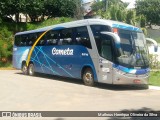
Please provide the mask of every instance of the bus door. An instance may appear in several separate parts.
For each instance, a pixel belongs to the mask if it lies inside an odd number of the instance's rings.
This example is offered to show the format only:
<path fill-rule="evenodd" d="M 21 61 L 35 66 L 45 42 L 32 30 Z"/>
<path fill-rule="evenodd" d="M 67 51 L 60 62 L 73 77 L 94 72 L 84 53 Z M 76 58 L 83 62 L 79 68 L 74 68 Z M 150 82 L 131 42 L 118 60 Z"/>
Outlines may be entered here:
<path fill-rule="evenodd" d="M 112 67 L 113 63 L 112 64 L 113 58 L 113 53 L 112 40 L 110 36 L 106 35 L 102 37 L 101 40 L 101 45 L 99 46 L 101 46 L 99 49 L 98 47 L 100 56 L 99 61 L 99 70 L 100 82 L 104 83 L 108 83 L 112 84 L 113 75 L 113 71 Z"/>

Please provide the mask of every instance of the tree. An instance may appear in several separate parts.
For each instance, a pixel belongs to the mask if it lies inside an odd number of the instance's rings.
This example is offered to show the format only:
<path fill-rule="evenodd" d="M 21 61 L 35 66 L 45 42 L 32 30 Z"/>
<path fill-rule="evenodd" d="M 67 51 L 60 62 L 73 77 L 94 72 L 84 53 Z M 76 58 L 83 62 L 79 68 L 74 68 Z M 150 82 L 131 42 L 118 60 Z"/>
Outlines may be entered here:
<path fill-rule="evenodd" d="M 0 12 L 1 10 L 0 15 L 3 17 L 11 16 L 15 15 L 15 18 L 16 22 L 19 22 L 19 14 L 24 10 L 25 6 L 25 0 L 1 0 L 0 3 Z"/>
<path fill-rule="evenodd" d="M 74 13 L 74 18 L 79 19 L 83 18 L 82 17 L 83 12 L 84 10 L 82 6 L 82 0 L 72 0 L 76 2 L 74 2 L 76 6 Z"/>
<path fill-rule="evenodd" d="M 43 16 L 44 15 L 49 17 L 47 18 L 54 17 L 63 17 L 61 16 L 66 17 L 73 17 L 74 15 L 75 10 L 76 6 L 76 3 L 74 1 L 76 0 L 46 0 L 44 4 Z"/>
<path fill-rule="evenodd" d="M 137 19 L 136 15 L 136 11 L 132 10 L 128 10 L 126 16 L 126 21 L 125 19 L 126 23 L 134 25 L 136 25 L 136 20 L 137 22 L 136 18 Z"/>
<path fill-rule="evenodd" d="M 44 1 L 40 0 L 26 0 L 25 6 L 23 10 L 22 11 L 23 13 L 28 14 L 32 22 L 39 21 L 38 18 L 38 17 L 42 16 L 42 15 L 44 8 Z"/>
<path fill-rule="evenodd" d="M 124 3 L 119 0 L 108 0 L 108 2 L 101 1 L 95 2 L 92 6 L 92 10 L 102 17 L 103 18 L 108 19 L 121 21 L 125 21 L 126 16 L 125 12 L 126 14 L 125 8 L 126 4 L 122 4 Z M 106 11 L 106 6 L 108 6 L 107 9 Z M 107 3 L 109 5 L 104 5 Z"/>
<path fill-rule="evenodd" d="M 48 18 L 55 17 L 71 17 L 75 16 L 81 12 L 80 8 L 78 8 L 81 3 L 81 0 L 1 0 L 0 3 L 0 16 L 6 17 L 15 15 L 16 22 L 21 22 L 19 21 L 20 13 L 22 13 L 28 15 L 31 19 L 32 22 L 37 21 L 37 20 L 40 16 L 43 19 L 46 15 Z M 77 8 L 76 10 L 74 9 Z"/>
<path fill-rule="evenodd" d="M 12 46 L 13 38 L 12 40 L 13 37 L 11 32 L 9 31 L 7 31 L 9 30 L 5 27 L 4 26 L 2 30 L 0 30 L 0 60 L 3 58 L 5 58 L 6 61 L 7 59 L 11 60 L 12 52 Z"/>
<path fill-rule="evenodd" d="M 160 25 L 160 6 L 159 8 L 160 4 L 160 0 L 137 0 L 136 5 L 136 11 L 138 15 L 144 15 L 146 18 L 147 24 L 151 26 L 153 24 Z"/>
<path fill-rule="evenodd" d="M 137 25 L 137 22 L 140 21 L 141 21 L 142 25 L 146 24 L 144 23 L 145 21 L 145 17 L 143 16 L 136 16 L 136 11 L 134 10 L 127 10 L 126 8 L 128 4 L 124 3 L 119 0 L 108 0 L 108 6 L 107 10 L 104 10 L 105 6 L 104 1 L 95 2 L 92 7 L 93 11 L 97 14 L 101 16 L 102 18 L 114 20 L 129 23 L 127 24 Z"/>

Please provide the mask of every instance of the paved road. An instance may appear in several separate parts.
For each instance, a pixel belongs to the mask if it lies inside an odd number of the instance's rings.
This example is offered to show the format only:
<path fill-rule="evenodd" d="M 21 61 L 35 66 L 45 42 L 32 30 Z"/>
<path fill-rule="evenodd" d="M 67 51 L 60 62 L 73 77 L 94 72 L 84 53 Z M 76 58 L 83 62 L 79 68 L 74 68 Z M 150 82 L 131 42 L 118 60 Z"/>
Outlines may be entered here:
<path fill-rule="evenodd" d="M 20 70 L 0 70 L 0 111 L 112 111 L 135 110 L 160 110 L 160 90 L 149 90 L 151 89 L 146 90 L 135 87 L 123 86 L 115 86 L 100 84 L 96 87 L 92 87 L 84 86 L 81 80 L 70 79 L 53 76 L 45 75 L 39 75 L 34 77 L 22 75 Z"/>

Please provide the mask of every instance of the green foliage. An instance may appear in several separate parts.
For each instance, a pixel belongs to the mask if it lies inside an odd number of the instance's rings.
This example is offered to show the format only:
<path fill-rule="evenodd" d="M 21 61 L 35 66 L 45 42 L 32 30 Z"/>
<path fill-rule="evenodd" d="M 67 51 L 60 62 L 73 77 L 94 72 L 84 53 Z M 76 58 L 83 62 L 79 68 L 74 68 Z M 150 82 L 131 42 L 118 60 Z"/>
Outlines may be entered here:
<path fill-rule="evenodd" d="M 49 18 L 47 19 L 54 17 L 70 17 L 77 16 L 77 12 L 79 17 L 80 16 L 81 6 L 81 0 L 1 0 L 0 3 L 0 16 L 4 18 L 8 16 L 12 16 L 15 15 L 16 21 L 16 22 L 20 22 L 19 19 L 20 21 L 19 17 L 20 13 L 22 13 L 29 16 L 31 18 L 31 22 L 40 21 L 45 20 L 43 19 Z M 74 9 L 77 8 L 76 10 Z"/>
<path fill-rule="evenodd" d="M 156 38 L 155 39 L 159 44 L 160 42 L 160 37 Z"/>
<path fill-rule="evenodd" d="M 40 23 L 33 24 L 29 24 L 29 26 L 34 26 L 34 30 L 35 29 L 47 26 L 58 24 L 66 22 L 69 22 L 73 20 L 73 19 L 65 17 L 60 17 L 62 18 L 52 18 L 47 20 Z M 27 23 L 27 25 L 28 25 L 28 24 Z"/>
<path fill-rule="evenodd" d="M 104 11 L 105 7 L 105 6 L 104 2 L 100 1 L 99 1 L 97 2 L 96 2 L 91 6 L 93 11 L 95 12 L 99 10 Z"/>
<path fill-rule="evenodd" d="M 143 27 L 143 28 L 140 29 L 143 31 L 144 35 L 147 35 L 148 33 L 147 29 Z"/>
<path fill-rule="evenodd" d="M 131 10 L 127 10 L 126 8 L 127 4 L 124 3 L 119 0 L 108 0 L 108 6 L 106 11 L 105 8 L 105 1 L 101 1 L 95 2 L 92 6 L 92 8 L 95 13 L 103 18 L 108 19 L 115 20 L 128 23 L 129 24 L 131 24 L 135 26 L 139 25 L 143 28 L 145 28 L 148 23 L 150 25 L 155 24 L 160 25 L 160 0 L 137 0 L 137 2 L 136 11 L 135 9 Z M 138 24 L 139 23 L 141 24 Z"/>
<path fill-rule="evenodd" d="M 143 29 L 146 25 L 146 21 L 147 23 L 146 19 L 147 18 L 143 15 L 139 15 L 140 25 Z"/>
<path fill-rule="evenodd" d="M 4 61 L 5 62 L 9 60 L 11 60 L 12 52 L 12 47 L 13 37 L 11 32 L 9 31 L 8 30 L 5 26 L 4 28 L 0 30 L 0 61 Z"/>
<path fill-rule="evenodd" d="M 149 84 L 151 85 L 160 86 L 160 78 L 159 80 L 160 76 L 160 71 L 153 71 L 150 73 Z"/>
<path fill-rule="evenodd" d="M 136 25 L 136 12 L 133 10 L 128 10 L 126 16 L 126 23 L 134 25 Z"/>
<path fill-rule="evenodd" d="M 129 24 L 136 25 L 138 20 L 139 20 L 137 16 L 136 15 L 136 11 L 132 10 L 126 10 L 126 8 L 127 4 L 124 3 L 119 0 L 108 0 L 108 7 L 106 11 L 104 11 L 104 1 L 102 1 L 94 3 L 92 7 L 93 11 L 94 11 L 103 18 L 108 19 L 119 21 L 128 23 Z"/>
<path fill-rule="evenodd" d="M 1 9 L 0 15 L 3 17 L 14 15 L 15 15 L 16 19 L 16 22 L 19 22 L 19 13 L 21 13 L 24 9 L 26 3 L 25 0 L 1 0 L 0 3 L 0 11 Z"/>
<path fill-rule="evenodd" d="M 12 68 L 12 66 L 11 62 L 7 62 L 5 63 L 1 61 L 0 62 L 0 68 Z"/>
<path fill-rule="evenodd" d="M 151 25 L 153 24 L 160 25 L 160 6 L 159 8 L 160 4 L 160 0 L 137 0 L 136 5 L 137 3 L 136 10 L 138 15 L 144 15 L 146 18 L 148 24 Z"/>
<path fill-rule="evenodd" d="M 30 18 L 32 22 L 35 22 L 37 20 L 38 22 L 38 17 L 42 15 L 43 10 L 45 10 L 44 6 L 44 2 L 43 2 L 40 0 L 27 0 L 24 6 L 24 8 L 21 12 L 29 15 Z"/>

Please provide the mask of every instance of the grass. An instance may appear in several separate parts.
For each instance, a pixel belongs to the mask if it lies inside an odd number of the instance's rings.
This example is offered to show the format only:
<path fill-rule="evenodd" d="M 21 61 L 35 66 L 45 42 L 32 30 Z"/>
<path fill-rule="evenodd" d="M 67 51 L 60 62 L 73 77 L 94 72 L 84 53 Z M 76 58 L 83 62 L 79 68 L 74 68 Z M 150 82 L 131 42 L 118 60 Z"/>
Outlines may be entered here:
<path fill-rule="evenodd" d="M 156 72 L 152 72 L 150 73 L 149 84 L 155 86 L 160 86 L 160 71 L 154 71 Z"/>
<path fill-rule="evenodd" d="M 158 42 L 156 43 L 160 43 L 160 36 L 159 38 L 155 38 L 155 40 Z"/>

